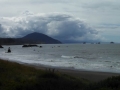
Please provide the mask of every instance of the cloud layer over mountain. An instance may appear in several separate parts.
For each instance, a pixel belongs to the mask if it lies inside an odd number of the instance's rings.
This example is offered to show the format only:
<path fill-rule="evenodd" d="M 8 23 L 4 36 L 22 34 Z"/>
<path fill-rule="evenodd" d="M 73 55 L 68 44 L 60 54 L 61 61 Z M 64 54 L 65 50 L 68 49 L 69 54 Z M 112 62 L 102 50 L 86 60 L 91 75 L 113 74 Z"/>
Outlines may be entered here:
<path fill-rule="evenodd" d="M 100 36 L 99 35 L 98 31 L 90 27 L 85 23 L 78 18 L 74 18 L 74 17 L 67 14 L 54 13 L 44 14 L 35 14 L 31 13 L 28 11 L 27 11 L 24 13 L 25 14 L 18 17 L 6 17 L 0 18 L 0 28 L 1 34 L 0 32 L 0 37 L 22 37 L 30 33 L 35 32 L 39 32 L 47 35 L 59 40 L 63 42 L 75 42 L 92 41 L 100 41 L 102 37 Z"/>

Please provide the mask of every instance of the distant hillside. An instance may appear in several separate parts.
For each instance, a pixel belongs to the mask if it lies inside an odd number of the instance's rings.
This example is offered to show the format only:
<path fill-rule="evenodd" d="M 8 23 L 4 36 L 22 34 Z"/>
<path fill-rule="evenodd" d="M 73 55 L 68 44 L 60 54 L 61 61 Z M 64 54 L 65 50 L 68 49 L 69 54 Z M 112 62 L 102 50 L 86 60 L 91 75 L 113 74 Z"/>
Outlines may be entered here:
<path fill-rule="evenodd" d="M 40 43 L 49 44 L 60 44 L 61 42 L 46 35 L 41 33 L 34 32 L 34 33 L 29 34 L 21 38 L 0 38 L 0 44 L 5 45 L 13 45 L 11 44 L 15 45 L 18 44 L 16 45 L 23 44 L 42 44 Z"/>
<path fill-rule="evenodd" d="M 29 34 L 22 38 L 24 40 L 30 40 L 36 43 L 38 42 L 39 43 L 54 44 L 61 43 L 61 42 L 46 35 L 41 33 L 34 32 L 34 33 Z"/>

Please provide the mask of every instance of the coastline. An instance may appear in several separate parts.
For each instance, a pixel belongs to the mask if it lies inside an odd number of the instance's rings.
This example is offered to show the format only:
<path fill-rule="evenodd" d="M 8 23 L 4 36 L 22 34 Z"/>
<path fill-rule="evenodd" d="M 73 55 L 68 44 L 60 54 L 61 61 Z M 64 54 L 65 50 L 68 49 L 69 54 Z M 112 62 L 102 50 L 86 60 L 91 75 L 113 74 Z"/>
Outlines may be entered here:
<path fill-rule="evenodd" d="M 98 82 L 102 80 L 106 79 L 113 76 L 119 76 L 120 74 L 120 73 L 105 72 L 95 71 L 80 70 L 75 69 L 65 68 L 61 67 L 63 68 L 59 67 L 55 67 L 39 64 L 32 64 L 20 62 L 15 62 L 16 63 L 22 64 L 26 66 L 33 67 L 36 69 L 40 69 L 50 71 L 52 72 L 54 69 L 54 72 L 59 72 L 60 73 L 69 75 L 75 77 L 82 78 L 88 80 L 92 82 Z M 10 61 L 8 62 L 13 62 L 15 61 L 4 60 L 6 59 L 0 59 L 1 60 Z"/>
<path fill-rule="evenodd" d="M 32 64 L 20 62 L 11 61 L 3 59 L 0 58 L 0 60 L 4 60 L 5 61 L 18 63 L 22 65 L 29 66 L 27 67 L 32 67 L 36 69 L 46 70 L 51 72 L 55 71 L 53 72 L 57 72 L 71 76 L 81 78 L 88 80 L 92 82 L 97 82 L 101 81 L 110 77 L 117 76 L 119 76 L 120 74 L 120 73 L 105 72 L 95 71 L 80 70 L 68 68 L 59 67 L 55 67 L 39 64 Z"/>
<path fill-rule="evenodd" d="M 59 72 L 60 73 L 69 75 L 75 77 L 82 78 L 88 80 L 92 82 L 97 82 L 101 81 L 110 77 L 117 76 L 119 76 L 120 74 L 120 73 L 105 72 L 95 71 L 80 70 L 66 68 L 56 67 L 42 65 L 38 64 L 40 65 L 33 64 L 23 63 L 21 63 L 28 66 L 33 67 L 37 69 L 48 70 L 46 71 L 54 72 L 52 71 L 57 72 Z"/>
<path fill-rule="evenodd" d="M 49 90 L 47 89 L 53 90 L 57 90 L 55 89 L 62 90 L 83 90 L 103 90 L 101 89 L 110 90 L 120 90 L 119 84 L 120 82 L 120 76 L 116 76 L 120 74 L 111 73 L 113 74 L 109 73 L 96 72 L 82 71 L 72 70 L 64 68 L 47 67 L 42 65 L 38 66 L 24 63 L 14 62 L 13 61 L 11 62 L 8 60 L 1 60 L 0 58 L 0 78 L 1 76 L 0 85 L 0 90 L 10 90 L 8 89 L 15 90 L 21 89 L 28 90 L 32 90 L 30 89 L 39 90 Z M 111 77 L 111 76 L 115 76 L 116 77 Z M 104 77 L 105 79 L 105 80 L 103 79 Z M 110 78 L 107 78 L 108 77 Z"/>

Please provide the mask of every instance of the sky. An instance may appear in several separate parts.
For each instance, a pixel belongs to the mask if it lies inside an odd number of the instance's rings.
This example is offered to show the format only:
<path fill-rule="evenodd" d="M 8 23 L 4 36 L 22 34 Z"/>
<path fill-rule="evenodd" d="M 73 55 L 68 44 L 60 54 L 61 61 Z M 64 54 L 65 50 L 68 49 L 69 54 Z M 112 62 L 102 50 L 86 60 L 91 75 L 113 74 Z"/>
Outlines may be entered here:
<path fill-rule="evenodd" d="M 45 34 L 51 37 L 59 40 L 63 42 L 84 42 L 82 41 L 89 42 L 111 42 L 111 41 L 115 42 L 120 43 L 120 6 L 120 1 L 118 0 L 8 0 L 0 0 L 0 37 L 22 37 L 28 34 L 33 32 L 37 32 Z"/>

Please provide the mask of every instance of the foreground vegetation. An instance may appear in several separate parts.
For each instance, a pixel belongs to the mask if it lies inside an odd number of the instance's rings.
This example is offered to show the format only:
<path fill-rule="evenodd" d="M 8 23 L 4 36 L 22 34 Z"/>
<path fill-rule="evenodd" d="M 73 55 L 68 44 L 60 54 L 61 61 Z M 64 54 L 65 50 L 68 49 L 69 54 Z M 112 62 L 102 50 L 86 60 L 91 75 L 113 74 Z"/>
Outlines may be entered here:
<path fill-rule="evenodd" d="M 10 62 L 2 60 L 0 60 L 0 90 L 120 90 L 120 76 L 116 77 L 112 77 L 100 82 L 94 83 L 92 83 L 84 79 L 76 78 L 70 76 L 57 72 L 53 72 L 42 70 L 35 69 L 35 68 L 22 65 L 18 64 L 19 63 Z"/>

